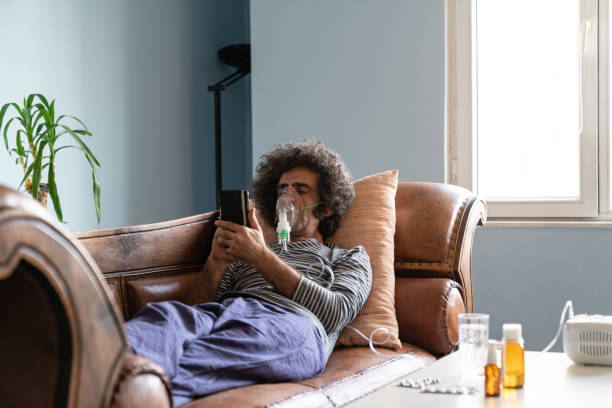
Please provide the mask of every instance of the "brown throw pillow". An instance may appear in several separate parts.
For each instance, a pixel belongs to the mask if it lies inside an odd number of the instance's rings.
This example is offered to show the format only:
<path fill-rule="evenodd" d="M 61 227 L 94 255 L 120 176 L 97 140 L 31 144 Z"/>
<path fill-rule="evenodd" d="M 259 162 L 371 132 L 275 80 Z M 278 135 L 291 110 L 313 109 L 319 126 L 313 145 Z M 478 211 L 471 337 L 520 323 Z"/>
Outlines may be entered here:
<path fill-rule="evenodd" d="M 351 248 L 361 244 L 369 255 L 372 267 L 372 286 L 370 294 L 361 311 L 350 325 L 368 336 L 377 328 L 384 327 L 390 331 L 390 339 L 382 347 L 397 349 L 402 346 L 398 336 L 398 326 L 394 304 L 395 279 L 394 262 L 394 241 L 396 214 L 395 209 L 395 198 L 398 181 L 398 171 L 394 170 L 372 175 L 358 180 L 354 184 L 356 197 L 353 203 L 341 221 L 340 227 L 328 241 L 344 248 Z M 347 346 L 360 345 L 369 345 L 367 341 L 349 328 L 345 328 L 338 339 L 337 345 Z M 373 340 L 382 341 L 388 336 L 385 331 L 377 331 Z"/>

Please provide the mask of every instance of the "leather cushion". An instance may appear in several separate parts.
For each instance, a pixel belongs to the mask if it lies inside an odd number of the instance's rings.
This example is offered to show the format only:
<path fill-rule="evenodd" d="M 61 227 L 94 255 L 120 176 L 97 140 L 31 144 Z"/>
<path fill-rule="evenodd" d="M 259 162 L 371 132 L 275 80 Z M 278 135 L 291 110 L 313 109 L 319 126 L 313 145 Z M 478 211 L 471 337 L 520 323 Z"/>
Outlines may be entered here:
<path fill-rule="evenodd" d="M 107 277 L 106 280 L 109 290 L 110 288 L 111 297 L 117 307 L 117 310 L 123 319 L 124 317 L 122 305 L 123 304 L 121 296 L 121 282 L 120 277 Z"/>
<path fill-rule="evenodd" d="M 127 294 L 126 307 L 127 319 L 131 318 L 149 302 L 157 302 L 167 300 L 183 300 L 196 283 L 200 270 L 179 274 L 175 274 L 171 276 L 160 276 L 141 278 L 138 276 L 126 277 L 125 289 Z"/>
<path fill-rule="evenodd" d="M 293 395 L 311 391 L 311 388 L 300 384 L 292 383 L 285 383 L 281 384 L 261 384 L 245 387 L 241 387 L 220 392 L 194 401 L 181 407 L 184 408 L 212 408 L 216 407 L 221 408 L 248 407 L 265 407 L 272 403 L 285 400 Z"/>
<path fill-rule="evenodd" d="M 184 406 L 187 408 L 195 408 L 214 407 L 221 408 L 247 406 L 252 407 L 265 407 L 269 406 L 288 407 L 333 407 L 345 404 L 382 387 L 436 360 L 430 353 L 404 343 L 399 351 L 379 349 L 384 356 L 376 355 L 367 347 L 337 348 L 331 355 L 323 375 L 296 383 L 262 384 L 232 389 L 197 400 Z M 407 358 L 400 355 L 408 352 L 412 353 Z"/>
<path fill-rule="evenodd" d="M 423 350 L 403 342 L 401 349 L 394 351 L 387 349 L 377 347 L 376 350 L 384 355 L 377 355 L 368 347 L 339 347 L 334 350 L 328 361 L 324 372 L 320 376 L 299 382 L 301 384 L 308 385 L 314 388 L 318 388 L 326 386 L 345 377 L 351 376 L 368 368 L 373 367 L 397 357 L 403 354 L 407 353 L 425 363 L 435 361 L 435 358 Z"/>

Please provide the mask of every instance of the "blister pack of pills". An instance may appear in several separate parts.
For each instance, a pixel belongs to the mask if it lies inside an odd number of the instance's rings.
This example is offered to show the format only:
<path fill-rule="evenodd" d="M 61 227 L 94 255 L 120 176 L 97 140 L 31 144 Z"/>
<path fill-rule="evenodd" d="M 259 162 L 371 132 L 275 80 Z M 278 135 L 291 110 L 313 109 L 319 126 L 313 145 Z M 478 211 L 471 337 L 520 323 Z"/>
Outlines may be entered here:
<path fill-rule="evenodd" d="M 407 379 L 401 381 L 399 385 L 403 387 L 418 389 L 422 392 L 430 393 L 453 394 L 474 394 L 478 392 L 479 388 L 475 386 L 466 384 L 456 383 L 446 381 L 442 382 L 438 378 L 432 377 L 426 377 L 417 380 Z"/>

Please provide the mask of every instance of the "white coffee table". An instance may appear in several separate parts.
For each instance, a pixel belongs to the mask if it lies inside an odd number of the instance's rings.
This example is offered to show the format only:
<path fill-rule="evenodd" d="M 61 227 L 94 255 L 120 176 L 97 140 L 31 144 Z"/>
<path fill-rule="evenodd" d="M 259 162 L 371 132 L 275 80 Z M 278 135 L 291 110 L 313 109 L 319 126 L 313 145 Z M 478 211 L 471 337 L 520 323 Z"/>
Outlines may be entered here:
<path fill-rule="evenodd" d="M 498 397 L 485 397 L 482 391 L 476 394 L 462 395 L 425 393 L 418 390 L 399 386 L 399 381 L 350 404 L 350 408 L 391 407 L 411 408 L 416 407 L 584 407 L 612 407 L 612 367 L 579 365 L 574 363 L 563 353 L 547 353 L 539 355 L 535 352 L 526 352 L 525 387 L 516 391 L 503 389 Z M 453 353 L 404 378 L 416 380 L 426 377 L 436 377 L 445 383 L 459 382 L 458 353 Z"/>

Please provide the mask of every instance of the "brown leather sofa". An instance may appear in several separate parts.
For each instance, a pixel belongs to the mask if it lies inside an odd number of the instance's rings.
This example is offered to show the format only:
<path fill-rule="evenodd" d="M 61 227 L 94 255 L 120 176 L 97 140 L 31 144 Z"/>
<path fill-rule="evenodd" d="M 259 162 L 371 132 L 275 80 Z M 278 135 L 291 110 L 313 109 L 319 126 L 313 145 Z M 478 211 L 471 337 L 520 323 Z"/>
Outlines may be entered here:
<path fill-rule="evenodd" d="M 72 234 L 54 221 L 47 211 L 31 199 L 0 185 L 0 397 L 0 405 L 10 407 L 169 407 L 167 380 L 158 367 L 144 359 L 127 354 L 128 346 L 122 324 L 148 302 L 183 298 L 191 287 L 209 251 L 218 211 L 162 223 Z M 399 352 L 381 349 L 385 356 L 374 355 L 368 347 L 336 348 L 323 375 L 297 383 L 263 384 L 229 390 L 190 403 L 186 407 L 334 407 L 346 404 L 432 362 L 438 357 L 451 352 L 457 344 L 457 313 L 472 310 L 471 253 L 475 228 L 486 220 L 486 205 L 466 189 L 443 184 L 401 182 L 396 197 L 397 220 L 395 237 L 396 309 L 403 349 Z"/>

